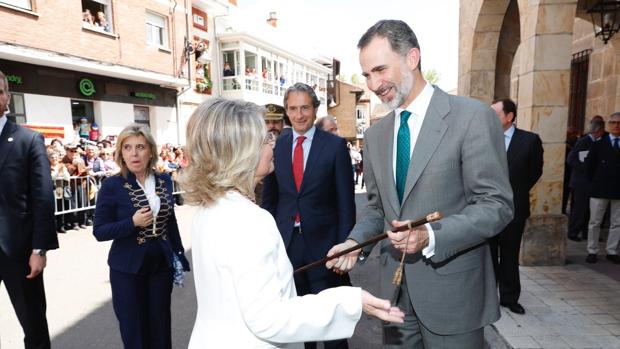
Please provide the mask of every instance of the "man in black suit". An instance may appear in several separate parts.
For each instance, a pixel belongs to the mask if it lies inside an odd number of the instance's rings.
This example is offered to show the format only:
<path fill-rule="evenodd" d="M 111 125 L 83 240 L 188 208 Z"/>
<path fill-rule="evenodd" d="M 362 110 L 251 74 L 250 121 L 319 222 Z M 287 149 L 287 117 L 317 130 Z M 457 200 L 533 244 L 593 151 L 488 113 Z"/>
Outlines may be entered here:
<path fill-rule="evenodd" d="M 571 196 L 572 196 L 567 236 L 569 240 L 580 241 L 587 236 L 589 213 L 589 200 L 591 183 L 587 173 L 585 158 L 593 142 L 601 138 L 605 133 L 605 125 L 601 116 L 595 115 L 590 122 L 589 133 L 579 139 L 567 157 L 566 164 L 572 168 L 570 180 Z M 581 232 L 582 237 L 578 236 Z"/>
<path fill-rule="evenodd" d="M 521 240 L 526 221 L 530 214 L 529 192 L 541 176 L 543 168 L 543 149 L 541 139 L 537 134 L 516 128 L 514 124 L 517 116 L 516 104 L 511 99 L 501 99 L 493 102 L 492 107 L 503 125 L 509 173 L 509 178 L 513 192 L 514 208 L 514 218 L 502 232 L 489 240 L 495 271 L 500 293 L 500 305 L 507 307 L 513 312 L 519 314 L 524 314 L 525 310 L 518 302 L 521 289 L 519 274 L 518 262 Z"/>
<path fill-rule="evenodd" d="M 353 176 L 350 157 L 344 139 L 319 129 L 314 124 L 320 102 L 311 86 L 301 83 L 297 83 L 286 90 L 284 98 L 284 107 L 292 125 L 292 132 L 279 137 L 274 148 L 274 172 L 264 180 L 262 206 L 274 216 L 293 267 L 298 268 L 305 264 L 325 257 L 332 246 L 344 241 L 355 223 L 355 210 Z M 317 267 L 295 275 L 295 284 L 298 295 L 315 294 L 325 289 L 350 284 L 348 275 L 339 275 L 323 267 Z M 348 348 L 346 340 L 325 342 L 325 348 Z M 315 348 L 315 343 L 306 343 L 306 348 Z"/>
<path fill-rule="evenodd" d="M 620 264 L 620 258 L 617 251 L 618 243 L 620 239 L 620 111 L 610 115 L 608 122 L 608 135 L 593 143 L 586 159 L 586 165 L 589 177 L 593 180 L 590 201 L 590 214 L 587 249 L 588 254 L 585 262 L 596 263 L 599 243 L 600 228 L 607 205 L 610 205 L 610 227 L 606 247 L 607 259 L 615 264 Z"/>
<path fill-rule="evenodd" d="M 46 304 L 43 281 L 43 270 L 46 265 L 46 250 L 59 248 L 55 231 L 53 190 L 49 164 L 42 135 L 8 121 L 6 114 L 10 98 L 7 77 L 0 71 L 0 234 L 0 282 L 4 282 L 18 319 L 24 331 L 24 348 L 50 348 L 50 341 L 46 315 Z"/>

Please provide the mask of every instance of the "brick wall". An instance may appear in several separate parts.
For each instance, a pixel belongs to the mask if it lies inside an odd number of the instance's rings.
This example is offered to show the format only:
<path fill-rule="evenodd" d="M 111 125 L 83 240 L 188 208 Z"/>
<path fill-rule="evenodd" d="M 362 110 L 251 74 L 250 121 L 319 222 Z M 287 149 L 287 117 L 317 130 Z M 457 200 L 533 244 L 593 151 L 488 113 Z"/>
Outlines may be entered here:
<path fill-rule="evenodd" d="M 0 41 L 33 48 L 114 64 L 172 75 L 179 69 L 186 26 L 183 2 L 180 2 L 172 15 L 172 6 L 166 2 L 154 0 L 111 0 L 113 24 L 112 31 L 117 37 L 98 33 L 82 28 L 82 10 L 80 1 L 32 0 L 36 16 L 0 6 Z M 146 45 L 146 10 L 167 17 L 168 45 L 170 52 Z"/>

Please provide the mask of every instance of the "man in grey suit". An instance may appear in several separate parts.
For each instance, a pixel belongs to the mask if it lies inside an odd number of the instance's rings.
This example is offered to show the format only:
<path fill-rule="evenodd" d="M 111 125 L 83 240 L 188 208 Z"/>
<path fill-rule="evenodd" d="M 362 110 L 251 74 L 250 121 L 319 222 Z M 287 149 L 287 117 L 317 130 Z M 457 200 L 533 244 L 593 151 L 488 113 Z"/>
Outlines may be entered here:
<path fill-rule="evenodd" d="M 497 320 L 500 314 L 492 262 L 487 240 L 501 231 L 513 217 L 512 191 L 508 179 L 507 164 L 500 123 L 492 110 L 482 103 L 471 99 L 449 95 L 425 81 L 420 69 L 420 49 L 415 34 L 405 22 L 393 20 L 383 20 L 371 27 L 359 41 L 361 67 L 369 88 L 386 104 L 394 110 L 367 130 L 364 144 L 365 168 L 368 202 L 367 208 L 345 242 L 335 246 L 329 251 L 330 255 L 387 231 L 389 239 L 381 242 L 381 295 L 390 298 L 394 291 L 392 277 L 399 264 L 402 253 L 406 253 L 403 278 L 396 304 L 406 313 L 405 324 L 384 324 L 384 348 L 483 348 L 483 327 Z M 327 267 L 339 273 L 347 272 L 371 251 L 359 250 L 327 263 Z M 439 221 L 407 231 L 396 233 L 389 230 L 434 211 L 440 211 L 445 217 Z"/>

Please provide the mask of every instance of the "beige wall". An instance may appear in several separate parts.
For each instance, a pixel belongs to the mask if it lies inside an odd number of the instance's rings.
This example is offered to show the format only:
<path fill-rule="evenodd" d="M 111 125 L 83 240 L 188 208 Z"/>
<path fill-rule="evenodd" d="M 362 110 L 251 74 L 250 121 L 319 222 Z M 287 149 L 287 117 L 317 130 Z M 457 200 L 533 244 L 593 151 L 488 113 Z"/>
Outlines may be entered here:
<path fill-rule="evenodd" d="M 34 1 L 37 16 L 0 6 L 0 41 L 99 61 L 152 71 L 174 76 L 181 56 L 185 31 L 185 19 L 183 2 L 179 2 L 174 15 L 170 14 L 171 6 L 165 2 L 154 0 L 112 0 L 113 32 L 119 36 L 106 35 L 82 28 L 82 10 L 80 1 Z M 169 51 L 146 45 L 146 10 L 168 17 L 168 35 Z"/>
<path fill-rule="evenodd" d="M 573 42 L 573 53 L 579 52 L 588 49 L 592 50 L 590 55 L 587 92 L 587 100 L 585 116 L 586 123 L 590 119 L 595 115 L 601 115 L 606 118 L 610 114 L 616 111 L 620 110 L 618 82 L 620 75 L 620 64 L 619 57 L 620 42 L 616 35 L 606 46 L 599 38 L 594 37 L 593 27 L 591 23 L 581 18 L 576 18 L 574 23 Z"/>

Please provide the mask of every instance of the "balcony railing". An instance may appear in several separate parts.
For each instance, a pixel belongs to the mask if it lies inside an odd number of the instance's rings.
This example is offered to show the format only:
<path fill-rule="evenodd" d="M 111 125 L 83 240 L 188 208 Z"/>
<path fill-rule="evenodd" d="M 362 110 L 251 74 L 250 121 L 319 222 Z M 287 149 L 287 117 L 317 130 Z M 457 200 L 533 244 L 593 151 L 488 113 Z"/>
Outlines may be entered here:
<path fill-rule="evenodd" d="M 237 91 L 241 90 L 259 92 L 266 94 L 278 96 L 284 96 L 286 90 L 289 84 L 283 84 L 278 81 L 274 81 L 263 79 L 253 76 L 228 76 L 222 78 L 223 91 Z"/>

